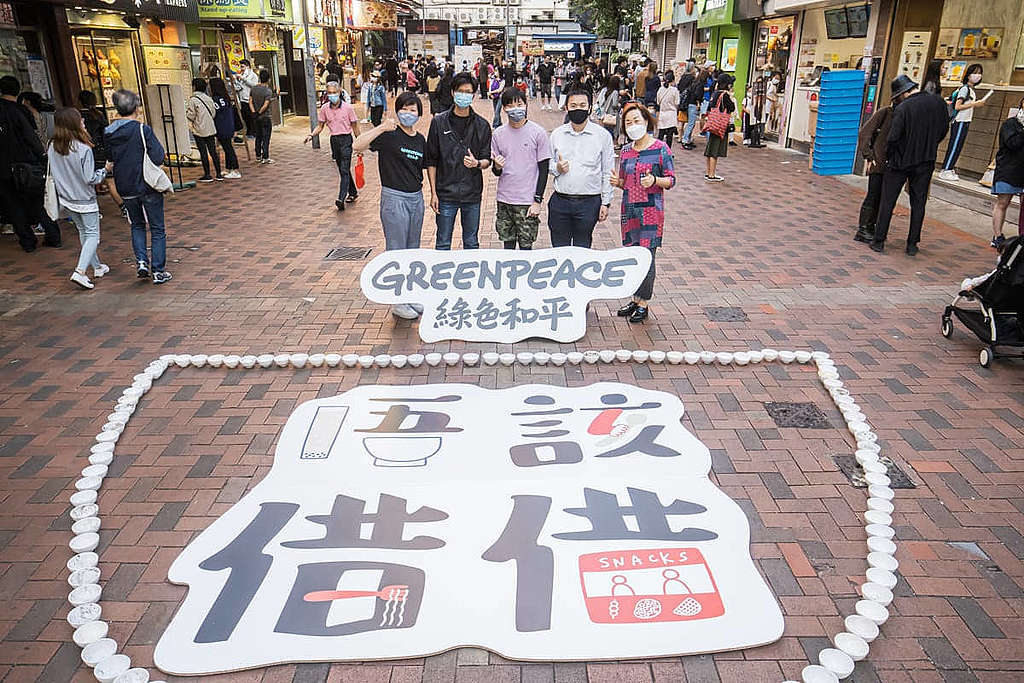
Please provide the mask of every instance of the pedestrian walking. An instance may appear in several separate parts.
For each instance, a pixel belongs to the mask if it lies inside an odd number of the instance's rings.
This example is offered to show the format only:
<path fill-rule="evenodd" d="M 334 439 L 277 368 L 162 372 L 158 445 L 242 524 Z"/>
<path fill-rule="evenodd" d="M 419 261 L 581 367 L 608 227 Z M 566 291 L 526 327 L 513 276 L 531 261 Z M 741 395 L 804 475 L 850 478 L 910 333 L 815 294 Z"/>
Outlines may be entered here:
<path fill-rule="evenodd" d="M 81 90 L 78 95 L 79 111 L 91 140 L 94 164 L 96 170 L 104 167 L 108 158 L 104 136 L 104 130 L 108 123 L 106 113 L 97 106 L 96 94 L 89 90 Z M 122 200 L 117 194 L 114 184 L 108 178 L 96 188 L 98 193 L 109 193 L 123 215 L 125 215 Z"/>
<path fill-rule="evenodd" d="M 559 58 L 553 74 L 554 84 L 554 88 L 553 93 L 556 106 L 560 111 L 566 107 L 563 101 L 563 90 L 567 73 L 563 58 Z"/>
<path fill-rule="evenodd" d="M 255 148 L 258 163 L 269 164 L 274 163 L 269 154 L 269 148 L 272 129 L 272 121 L 270 108 L 271 102 L 276 96 L 269 86 L 270 74 L 267 70 L 261 70 L 259 74 L 259 84 L 251 89 L 249 105 L 256 133 Z"/>
<path fill-rule="evenodd" d="M 496 69 L 490 80 L 488 90 L 492 103 L 493 109 L 492 127 L 496 129 L 502 125 L 501 118 L 501 93 L 506 89 L 506 83 L 500 76 L 500 70 Z M 507 87 L 512 87 L 513 83 L 508 83 Z"/>
<path fill-rule="evenodd" d="M 144 171 L 144 155 L 157 166 L 163 163 L 165 151 L 151 128 L 138 119 L 141 100 L 137 94 L 121 88 L 112 95 L 116 117 L 104 132 L 110 159 L 113 163 L 113 174 L 116 188 L 124 203 L 131 226 L 132 244 L 137 266 L 137 275 L 140 279 L 152 276 L 153 284 L 164 284 L 173 277 L 166 270 L 166 240 L 164 216 L 164 196 L 147 184 Z M 149 230 L 151 249 L 147 252 L 147 222 Z"/>
<path fill-rule="evenodd" d="M 706 111 L 704 107 L 704 95 L 706 80 L 703 73 L 693 65 L 693 77 L 685 96 L 687 107 L 687 121 L 684 127 L 681 145 L 683 149 L 691 150 L 696 148 L 693 138 L 694 132 L 701 133 L 697 127 L 700 122 L 701 115 Z"/>
<path fill-rule="evenodd" d="M 431 191 L 431 208 L 436 215 L 436 249 L 450 250 L 456 216 L 461 218 L 463 249 L 479 249 L 478 238 L 483 181 L 482 171 L 490 167 L 491 130 L 485 119 L 472 110 L 474 88 L 471 76 L 462 72 L 452 79 L 453 108 L 435 116 L 431 121 L 426 142 L 425 162 Z"/>
<path fill-rule="evenodd" d="M 422 114 L 422 101 L 413 93 L 402 93 L 395 100 L 396 119 L 388 118 L 379 125 L 357 137 L 353 144 L 354 150 L 360 153 L 367 149 L 376 153 L 381 184 L 380 218 L 384 233 L 386 250 L 409 249 L 419 248 L 424 212 L 424 202 L 422 188 L 426 141 L 423 135 L 413 129 Z M 404 319 L 415 319 L 422 311 L 422 306 L 414 303 L 392 305 L 391 314 Z"/>
<path fill-rule="evenodd" d="M 730 122 L 736 107 L 730 93 L 734 80 L 731 75 L 724 73 L 718 77 L 715 92 L 707 110 L 709 120 L 707 141 L 704 152 L 706 163 L 706 172 L 704 178 L 706 182 L 723 182 L 724 178 L 717 174 L 717 163 L 719 158 L 727 156 L 729 131 L 732 126 Z M 713 126 L 710 119 L 714 117 L 723 121 L 718 127 Z"/>
<path fill-rule="evenodd" d="M 239 164 L 237 155 L 232 142 L 234 134 L 239 128 L 240 120 L 239 114 L 229 97 L 226 85 L 223 79 L 215 77 L 209 80 L 211 97 L 217 107 L 214 117 L 217 140 L 223 150 L 224 156 L 224 164 L 227 171 L 223 174 L 223 178 L 230 179 L 240 179 Z"/>
<path fill-rule="evenodd" d="M 908 96 L 914 84 L 909 79 L 905 81 L 898 79 L 893 81 L 890 100 L 892 104 L 878 109 L 860 130 L 858 138 L 858 152 L 866 161 L 866 172 L 868 176 L 868 190 L 861 206 L 857 231 L 854 237 L 855 241 L 869 243 L 874 240 L 884 177 L 887 167 L 887 143 L 892 124 L 894 108 Z"/>
<path fill-rule="evenodd" d="M 623 246 L 640 246 L 650 250 L 652 259 L 648 273 L 630 301 L 616 311 L 618 316 L 625 317 L 632 323 L 643 323 L 649 315 L 649 302 L 652 297 L 656 270 L 655 263 L 656 250 L 662 243 L 665 216 L 664 191 L 676 185 L 671 148 L 663 140 L 653 138 L 657 123 L 653 114 L 644 106 L 638 103 L 629 103 L 623 109 L 623 123 L 627 136 L 633 143 L 622 148 L 620 169 L 612 174 L 609 182 L 622 190 L 621 227 Z"/>
<path fill-rule="evenodd" d="M 674 83 L 675 78 L 673 71 L 669 70 L 664 73 L 663 83 L 656 94 L 657 111 L 658 139 L 671 148 L 673 137 L 678 125 L 678 110 L 680 102 L 680 94 Z"/>
<path fill-rule="evenodd" d="M 556 128 L 550 135 L 552 157 L 556 162 L 552 168 L 554 192 L 548 203 L 548 222 L 552 247 L 569 246 L 591 247 L 595 224 L 606 220 L 612 196 L 610 179 L 614 164 L 614 151 L 611 137 L 601 125 L 589 119 L 592 105 L 591 91 L 582 89 L 568 91 L 566 105 L 569 122 Z"/>
<path fill-rule="evenodd" d="M 496 230 L 505 249 L 530 250 L 537 237 L 540 213 L 549 172 L 551 153 L 548 135 L 540 125 L 528 119 L 528 104 L 526 95 L 520 89 L 505 89 L 500 100 L 510 123 L 494 131 L 491 143 L 492 172 L 498 176 Z"/>
<path fill-rule="evenodd" d="M 539 87 L 539 93 L 541 100 L 541 110 L 552 110 L 552 84 L 554 76 L 554 66 L 548 54 L 537 68 L 537 76 Z"/>
<path fill-rule="evenodd" d="M 1018 104 L 1016 114 L 1003 122 L 999 131 L 999 145 L 996 157 L 996 164 L 991 192 L 995 196 L 992 219 L 993 225 L 993 237 L 991 247 L 1001 250 L 1005 242 L 1005 237 L 1002 232 L 1005 215 L 1014 195 L 1021 196 L 1021 217 L 1018 222 L 1018 234 L 1024 235 L 1024 97 Z"/>
<path fill-rule="evenodd" d="M 377 72 L 372 72 L 370 80 L 370 84 L 368 97 L 369 101 L 370 120 L 374 127 L 378 126 L 382 123 L 383 115 L 387 102 L 387 94 L 385 86 L 381 82 L 381 75 Z"/>
<path fill-rule="evenodd" d="M 48 147 L 52 131 L 52 118 L 49 114 L 53 109 L 44 105 L 42 97 L 39 93 L 31 91 L 24 91 L 18 95 L 17 100 L 29 113 L 36 133 L 44 149 Z"/>
<path fill-rule="evenodd" d="M 55 112 L 53 137 L 47 153 L 49 173 L 53 180 L 59 207 L 66 211 L 78 230 L 81 249 L 76 267 L 69 279 L 83 289 L 94 289 L 94 284 L 87 274 L 87 268 L 92 268 L 94 278 L 102 278 L 110 269 L 98 259 L 97 251 L 100 239 L 100 217 L 95 186 L 104 181 L 108 172 L 105 167 L 97 169 L 94 162 L 92 143 L 80 113 L 74 108 L 66 107 Z"/>
<path fill-rule="evenodd" d="M 246 134 L 248 138 L 255 138 L 256 132 L 256 126 L 250 106 L 251 89 L 259 84 L 259 76 L 252 68 L 248 59 L 242 59 L 239 63 L 241 71 L 233 76 L 233 80 L 243 120 L 245 124 Z"/>
<path fill-rule="evenodd" d="M 201 78 L 196 78 L 192 80 L 193 94 L 186 103 L 186 118 L 200 153 L 203 170 L 203 175 L 197 181 L 205 183 L 223 179 L 216 139 L 217 131 L 215 120 L 217 105 L 207 92 L 207 82 Z M 212 157 L 215 176 L 210 176 L 210 163 Z"/>
<path fill-rule="evenodd" d="M 43 245 L 57 248 L 61 247 L 61 234 L 57 223 L 49 218 L 43 208 L 44 198 L 46 153 L 35 130 L 29 111 L 15 100 L 21 89 L 19 81 L 11 75 L 0 77 L 0 209 L 12 226 L 24 251 L 33 252 L 37 247 L 37 239 L 32 227 L 40 223 L 44 230 Z"/>
<path fill-rule="evenodd" d="M 974 110 L 985 105 L 992 93 L 991 89 L 984 98 L 978 100 L 974 87 L 981 82 L 983 75 L 983 68 L 981 64 L 975 63 L 966 68 L 962 77 L 962 86 L 953 93 L 950 98 L 955 115 L 950 125 L 950 137 L 942 169 L 939 174 L 939 179 L 958 182 L 959 178 L 955 170 L 955 166 L 963 147 L 973 118 Z"/>
<path fill-rule="evenodd" d="M 351 104 L 342 100 L 339 86 L 332 82 L 328 87 L 328 101 L 318 111 L 318 125 L 304 140 L 304 144 L 317 137 L 326 126 L 330 133 L 330 145 L 332 156 L 336 163 L 340 179 L 338 195 L 335 205 L 340 212 L 345 210 L 345 204 L 354 202 L 358 197 L 358 192 L 351 174 L 351 162 L 353 150 L 353 137 L 360 134 L 357 114 Z"/>
<path fill-rule="evenodd" d="M 924 218 L 929 186 L 937 154 L 937 147 L 948 131 L 948 109 L 944 101 L 936 95 L 918 91 L 917 84 L 901 73 L 891 87 L 893 91 L 907 92 L 908 96 L 894 109 L 892 123 L 887 143 L 887 156 L 888 168 L 884 174 L 878 219 L 874 239 L 869 247 L 876 252 L 883 252 L 896 202 L 904 184 L 908 185 L 911 206 L 910 225 L 906 245 L 906 253 L 912 256 L 917 253 Z"/>

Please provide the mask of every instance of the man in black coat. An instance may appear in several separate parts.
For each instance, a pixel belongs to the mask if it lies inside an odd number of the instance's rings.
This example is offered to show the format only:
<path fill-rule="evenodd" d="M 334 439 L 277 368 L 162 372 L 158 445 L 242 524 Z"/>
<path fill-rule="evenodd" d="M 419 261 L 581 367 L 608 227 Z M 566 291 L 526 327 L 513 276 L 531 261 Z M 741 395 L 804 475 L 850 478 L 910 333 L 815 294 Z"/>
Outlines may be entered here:
<path fill-rule="evenodd" d="M 910 224 L 906 245 L 906 253 L 912 256 L 917 254 L 931 177 L 937 156 L 937 147 L 947 133 L 949 125 L 948 107 L 942 98 L 934 94 L 917 91 L 918 85 L 905 75 L 899 75 L 892 83 L 893 99 L 904 93 L 911 93 L 894 108 L 892 122 L 886 148 L 888 164 L 883 180 L 879 213 L 871 249 L 879 253 L 883 252 L 893 212 L 903 185 L 908 184 L 911 205 Z"/>
<path fill-rule="evenodd" d="M 44 184 L 35 181 L 44 177 L 46 162 L 45 153 L 28 110 L 17 102 L 16 98 L 20 91 L 20 84 L 14 76 L 5 76 L 0 79 L 0 211 L 12 225 L 23 250 L 30 253 L 37 248 L 37 239 L 33 231 L 33 225 L 41 224 L 45 230 L 44 245 L 54 247 L 61 247 L 60 230 L 56 223 L 48 217 L 43 209 Z"/>

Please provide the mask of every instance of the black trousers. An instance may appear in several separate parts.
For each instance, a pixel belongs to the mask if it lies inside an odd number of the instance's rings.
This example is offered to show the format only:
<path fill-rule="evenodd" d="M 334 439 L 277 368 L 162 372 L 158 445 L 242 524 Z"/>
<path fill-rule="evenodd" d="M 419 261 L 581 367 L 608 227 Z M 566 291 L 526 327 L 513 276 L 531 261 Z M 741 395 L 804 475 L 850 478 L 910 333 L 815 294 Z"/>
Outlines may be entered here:
<path fill-rule="evenodd" d="M 213 135 L 204 137 L 195 136 L 196 143 L 200 153 L 204 176 L 210 176 L 210 160 L 212 156 L 213 165 L 215 172 L 215 177 L 222 175 L 219 154 L 217 150 L 216 136 Z"/>
<path fill-rule="evenodd" d="M 657 247 L 648 247 L 652 258 L 649 270 L 645 278 L 636 291 L 634 296 L 642 300 L 647 301 L 653 297 L 653 289 L 656 272 L 656 253 Z"/>
<path fill-rule="evenodd" d="M 351 134 L 338 134 L 330 137 L 332 155 L 337 165 L 340 178 L 338 201 L 344 201 L 347 196 L 357 198 L 358 193 L 351 175 L 352 144 L 353 139 Z"/>
<path fill-rule="evenodd" d="M 885 173 L 873 173 L 868 175 L 868 187 L 866 196 L 861 206 L 858 227 L 863 228 L 867 228 L 871 231 L 875 230 L 878 216 L 880 203 L 882 196 L 882 190 L 884 177 Z"/>
<path fill-rule="evenodd" d="M 32 196 L 24 194 L 15 187 L 13 179 L 0 179 L 0 212 L 11 224 L 22 248 L 29 252 L 37 247 L 37 239 L 32 229 L 35 224 L 41 224 L 45 232 L 44 242 L 53 246 L 61 243 L 61 235 L 59 226 L 47 216 L 43 207 L 43 195 Z"/>
<path fill-rule="evenodd" d="M 370 111 L 371 124 L 375 127 L 379 126 L 382 122 L 384 107 L 383 105 L 378 105 L 374 106 L 371 106 Z"/>
<path fill-rule="evenodd" d="M 269 145 L 273 126 L 271 118 L 268 114 L 267 116 L 254 117 L 255 139 L 255 152 L 258 159 L 269 159 Z"/>
<path fill-rule="evenodd" d="M 672 127 L 673 128 L 663 128 L 658 131 L 657 138 L 662 141 L 666 143 L 670 147 L 671 147 L 676 128 Z"/>
<path fill-rule="evenodd" d="M 232 143 L 232 137 L 222 138 L 218 137 L 218 140 L 224 152 L 225 165 L 228 170 L 235 170 L 239 168 L 237 155 Z"/>
<path fill-rule="evenodd" d="M 572 196 L 554 193 L 549 200 L 548 211 L 548 222 L 552 247 L 571 246 L 590 248 L 592 244 L 593 231 L 598 219 L 601 206 L 601 195 Z"/>
<path fill-rule="evenodd" d="M 256 133 L 256 127 L 254 117 L 252 112 L 250 109 L 250 103 L 247 101 L 243 102 L 239 102 L 239 106 L 242 118 L 245 125 L 246 134 L 249 136 L 255 137 Z"/>
<path fill-rule="evenodd" d="M 911 168 L 898 170 L 890 169 L 886 171 L 883 178 L 878 220 L 877 219 L 874 242 L 881 243 L 886 240 L 895 206 L 904 183 L 908 184 L 911 208 L 910 217 L 910 225 L 906 245 L 916 245 L 920 240 L 931 177 L 935 162 L 928 161 Z"/>

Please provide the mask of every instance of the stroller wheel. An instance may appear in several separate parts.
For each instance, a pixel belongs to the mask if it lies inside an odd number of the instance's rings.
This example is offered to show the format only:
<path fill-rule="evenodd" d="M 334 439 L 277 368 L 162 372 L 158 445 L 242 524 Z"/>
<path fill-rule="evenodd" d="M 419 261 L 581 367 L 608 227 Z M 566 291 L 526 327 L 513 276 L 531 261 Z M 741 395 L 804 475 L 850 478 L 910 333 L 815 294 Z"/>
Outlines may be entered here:
<path fill-rule="evenodd" d="M 990 347 L 986 347 L 981 350 L 979 355 L 979 359 L 981 366 L 985 368 L 989 368 L 993 359 L 995 355 L 994 350 Z"/>
<path fill-rule="evenodd" d="M 943 316 L 941 323 L 941 333 L 945 338 L 950 339 L 953 335 L 953 326 L 950 318 Z"/>

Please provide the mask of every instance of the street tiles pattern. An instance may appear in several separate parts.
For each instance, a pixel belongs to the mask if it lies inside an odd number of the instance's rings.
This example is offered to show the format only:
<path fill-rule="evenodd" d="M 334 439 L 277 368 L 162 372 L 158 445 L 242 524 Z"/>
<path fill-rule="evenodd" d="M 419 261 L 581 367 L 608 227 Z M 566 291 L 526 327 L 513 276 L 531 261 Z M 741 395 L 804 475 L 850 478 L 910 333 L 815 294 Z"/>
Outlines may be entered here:
<path fill-rule="evenodd" d="M 516 345 L 420 342 L 412 325 L 365 301 L 357 289 L 361 262 L 323 260 L 335 246 L 381 247 L 376 164 L 367 156 L 368 186 L 344 214 L 333 208 L 338 178 L 327 151 L 302 147 L 303 123 L 295 121 L 273 135 L 270 167 L 242 162 L 243 180 L 199 186 L 168 200 L 169 284 L 157 287 L 134 278 L 126 226 L 105 199 L 101 256 L 114 270 L 87 293 L 66 282 L 77 254 L 77 240 L 66 230 L 64 249 L 22 254 L 11 237 L 0 242 L 0 463 L 4 476 L 0 531 L 0 585 L 6 610 L 0 618 L 0 681 L 92 681 L 67 626 L 68 495 L 95 434 L 130 376 L 159 354 L 272 351 L 385 353 L 510 350 L 807 348 L 828 351 L 877 431 L 886 453 L 912 477 L 918 488 L 897 491 L 896 526 L 901 577 L 883 634 L 854 673 L 856 681 L 1019 681 L 1024 671 L 1024 497 L 1021 474 L 1024 445 L 1024 378 L 1021 361 L 999 361 L 988 371 L 977 366 L 978 342 L 960 327 L 951 341 L 938 335 L 939 315 L 963 277 L 988 271 L 995 257 L 980 240 L 936 221 L 926 221 L 921 253 L 912 260 L 900 248 L 907 217 L 895 219 L 889 253 L 879 256 L 851 241 L 861 195 L 833 179 L 810 175 L 804 157 L 780 151 L 732 149 L 719 168 L 725 184 L 704 185 L 701 151 L 675 151 L 679 184 L 667 197 L 668 221 L 650 320 L 635 327 L 613 316 L 617 301 L 592 305 L 587 336 L 575 345 L 530 340 Z M 268 371 L 257 373 L 185 369 L 160 381 L 126 431 L 100 498 L 104 617 L 137 666 L 151 666 L 153 645 L 183 597 L 184 588 L 166 582 L 167 567 L 183 546 L 267 473 L 279 430 L 295 405 L 365 383 L 473 382 L 491 388 L 538 381 L 570 386 L 608 379 L 678 393 L 686 405 L 685 426 L 712 449 L 716 483 L 743 507 L 751 521 L 753 556 L 786 613 L 786 633 L 775 645 L 737 652 L 645 662 L 525 664 L 471 648 L 404 662 L 287 665 L 215 677 L 218 681 L 522 681 L 774 681 L 797 677 L 856 602 L 855 580 L 864 572 L 863 490 L 852 488 L 831 457 L 852 452 L 852 441 L 810 369 L 793 366 L 723 367 L 623 365 Z M 814 402 L 834 429 L 779 428 L 764 408 L 765 402 Z M 485 191 L 481 243 L 495 248 L 493 178 Z M 618 245 L 617 203 L 594 243 L 602 249 Z M 748 320 L 713 322 L 705 311 L 709 308 L 741 308 Z M 427 215 L 423 244 L 433 240 L 433 220 Z M 546 112 L 537 117 L 550 128 L 558 118 Z"/>

